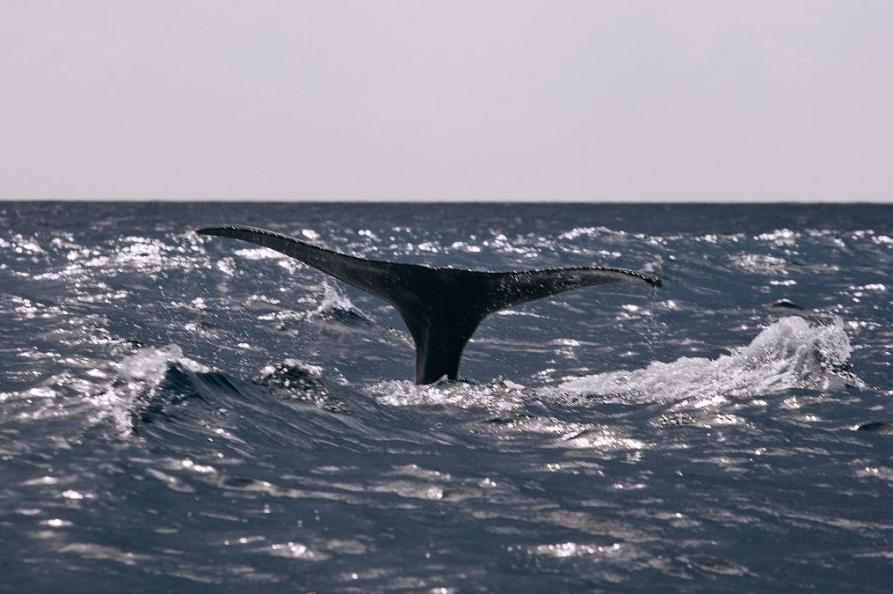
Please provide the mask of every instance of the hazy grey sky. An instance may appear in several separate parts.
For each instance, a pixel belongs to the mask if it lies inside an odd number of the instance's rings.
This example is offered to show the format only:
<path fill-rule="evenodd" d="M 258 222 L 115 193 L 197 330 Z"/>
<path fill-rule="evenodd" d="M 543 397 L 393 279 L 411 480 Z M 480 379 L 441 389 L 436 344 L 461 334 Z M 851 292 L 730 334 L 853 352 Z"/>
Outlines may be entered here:
<path fill-rule="evenodd" d="M 886 0 L 615 1 L 340 1 L 212 0 L 200 1 L 0 0 L 0 198 L 17 198 L 629 200 L 893 200 L 893 2 Z"/>

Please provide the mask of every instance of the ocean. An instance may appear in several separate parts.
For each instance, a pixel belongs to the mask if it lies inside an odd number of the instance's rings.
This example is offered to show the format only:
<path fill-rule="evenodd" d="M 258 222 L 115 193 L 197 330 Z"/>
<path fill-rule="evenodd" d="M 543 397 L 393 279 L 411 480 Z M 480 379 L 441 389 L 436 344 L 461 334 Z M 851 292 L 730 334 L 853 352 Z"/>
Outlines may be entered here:
<path fill-rule="evenodd" d="M 869 205 L 178 203 L 0 203 L 0 592 L 493 592 L 889 590 L 893 555 L 893 206 Z M 564 293 L 488 316 L 465 349 L 459 381 L 416 386 L 412 340 L 396 311 L 384 302 L 273 251 L 239 241 L 196 235 L 195 228 L 223 224 L 254 225 L 365 258 L 488 271 L 608 264 L 662 277 L 664 286 L 600 286 Z"/>

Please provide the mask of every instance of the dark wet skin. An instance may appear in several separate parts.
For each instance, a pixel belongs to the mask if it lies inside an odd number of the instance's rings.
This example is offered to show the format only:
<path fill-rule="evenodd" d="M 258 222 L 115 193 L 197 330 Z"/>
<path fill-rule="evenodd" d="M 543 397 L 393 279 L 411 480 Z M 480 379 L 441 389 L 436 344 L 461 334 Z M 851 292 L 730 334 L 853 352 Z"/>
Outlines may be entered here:
<path fill-rule="evenodd" d="M 610 267 L 582 267 L 503 272 L 489 272 L 427 266 L 363 259 L 314 246 L 289 236 L 257 228 L 238 226 L 223 226 L 199 229 L 198 234 L 238 239 L 276 250 L 385 300 L 397 309 L 410 331 L 416 346 L 416 384 L 429 384 L 444 378 L 457 379 L 463 349 L 483 319 L 497 311 L 567 291 L 596 285 L 640 283 L 660 287 L 661 280 L 634 271 Z"/>

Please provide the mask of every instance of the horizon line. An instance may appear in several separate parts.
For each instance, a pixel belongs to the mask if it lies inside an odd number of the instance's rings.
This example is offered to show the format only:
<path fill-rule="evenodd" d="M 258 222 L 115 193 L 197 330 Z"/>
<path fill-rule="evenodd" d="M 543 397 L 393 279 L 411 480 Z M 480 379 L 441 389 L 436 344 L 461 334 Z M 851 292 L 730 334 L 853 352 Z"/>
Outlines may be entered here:
<path fill-rule="evenodd" d="M 831 199 L 746 199 L 739 200 L 695 198 L 687 199 L 654 199 L 650 198 L 621 200 L 617 199 L 551 199 L 547 198 L 525 199 L 460 198 L 454 199 L 430 198 L 393 198 L 389 199 L 373 198 L 232 198 L 221 198 L 199 197 L 195 198 L 169 197 L 149 197 L 127 198 L 103 197 L 33 197 L 13 198 L 0 196 L 0 203 L 31 202 L 65 202 L 98 203 L 128 202 L 135 203 L 238 203 L 297 204 L 503 204 L 704 204 L 716 205 L 797 204 L 824 204 L 855 205 L 860 204 L 893 205 L 893 199 L 859 199 L 853 200 Z"/>

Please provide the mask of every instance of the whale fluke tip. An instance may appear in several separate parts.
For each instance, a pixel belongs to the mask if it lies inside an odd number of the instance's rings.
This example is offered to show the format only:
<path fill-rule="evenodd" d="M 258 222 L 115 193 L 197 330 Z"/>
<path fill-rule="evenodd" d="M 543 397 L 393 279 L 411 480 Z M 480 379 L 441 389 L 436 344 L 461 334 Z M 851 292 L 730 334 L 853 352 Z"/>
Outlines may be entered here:
<path fill-rule="evenodd" d="M 205 227 L 195 230 L 196 233 L 200 235 L 220 235 L 228 231 L 234 230 L 236 227 L 228 226 L 220 226 L 216 227 Z"/>

